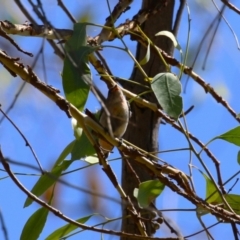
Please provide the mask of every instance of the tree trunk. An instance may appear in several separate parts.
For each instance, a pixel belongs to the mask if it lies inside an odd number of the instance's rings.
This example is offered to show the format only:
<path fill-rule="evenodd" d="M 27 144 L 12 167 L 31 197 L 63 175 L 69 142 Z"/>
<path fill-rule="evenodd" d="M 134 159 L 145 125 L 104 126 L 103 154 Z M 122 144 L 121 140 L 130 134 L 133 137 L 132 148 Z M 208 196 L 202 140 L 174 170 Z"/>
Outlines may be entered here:
<path fill-rule="evenodd" d="M 157 152 L 159 149 L 158 143 L 159 135 L 160 118 L 152 111 L 146 108 L 141 107 L 132 101 L 131 106 L 132 116 L 127 130 L 123 138 L 148 152 Z M 171 41 L 165 37 L 153 37 L 158 32 L 164 30 L 172 31 L 174 0 L 168 2 L 167 6 L 161 11 L 148 19 L 141 27 L 145 33 L 155 44 L 168 53 L 172 55 L 173 47 Z M 139 183 L 128 165 L 124 159 L 122 162 L 122 184 L 125 191 L 137 208 L 136 200 L 133 196 L 133 192 L 134 188 L 138 188 Z M 161 60 L 158 56 L 151 54 L 150 60 L 143 68 L 149 77 L 153 77 L 157 74 L 166 70 Z M 126 206 L 123 203 L 123 215 L 122 230 L 125 232 L 139 234 L 136 224 L 132 218 L 125 218 L 129 213 Z M 128 158 L 128 163 L 130 163 L 132 167 L 137 174 L 141 182 L 154 178 L 146 171 L 144 171 L 143 167 L 136 164 Z M 147 90 L 137 85 L 131 84 L 126 82 L 123 87 L 137 94 Z M 142 75 L 136 67 L 132 72 L 131 80 L 145 84 L 146 84 Z M 147 8 L 147 9 L 152 8 L 160 1 L 152 0 L 143 0 L 142 9 Z M 139 62 L 146 54 L 146 49 L 138 44 L 137 49 L 137 55 L 136 57 Z M 156 102 L 154 95 L 152 93 L 143 95 L 144 98 L 152 102 Z M 147 233 L 151 236 L 154 231 L 149 220 L 146 224 Z M 120 238 L 123 240 L 131 239 L 129 238 Z M 143 217 L 148 218 L 144 213 Z"/>

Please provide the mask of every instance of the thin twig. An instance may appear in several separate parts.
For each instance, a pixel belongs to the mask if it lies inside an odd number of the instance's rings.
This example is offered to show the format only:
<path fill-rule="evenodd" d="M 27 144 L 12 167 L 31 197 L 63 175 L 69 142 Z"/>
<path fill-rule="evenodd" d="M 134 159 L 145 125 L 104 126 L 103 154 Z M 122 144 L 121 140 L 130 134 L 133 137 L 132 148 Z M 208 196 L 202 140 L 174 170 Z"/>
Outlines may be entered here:
<path fill-rule="evenodd" d="M 62 0 L 57 0 L 59 7 L 62 8 L 62 9 L 73 23 L 76 23 L 77 21 L 70 12 L 65 5 Z"/>
<path fill-rule="evenodd" d="M 208 238 L 209 239 L 214 240 L 214 239 L 211 234 L 208 230 L 208 229 L 205 225 L 201 218 L 202 217 L 197 214 L 197 217 L 201 225 L 206 233 L 206 234 Z"/>
<path fill-rule="evenodd" d="M 21 93 L 26 85 L 26 82 L 23 82 L 16 93 L 14 98 L 5 112 L 6 115 L 8 115 L 11 110 L 11 108 L 12 110 L 17 101 L 20 96 Z M 43 42 L 38 52 L 37 53 L 33 63 L 32 63 L 31 67 L 34 68 L 41 54 L 42 52 L 43 54 L 43 44 L 45 40 L 43 38 Z M 1 124 L 5 117 L 4 115 L 3 115 L 0 120 L 0 124 Z M 43 66 L 45 66 L 45 62 L 43 57 Z M 46 78 L 46 71 L 44 70 L 45 80 Z M 44 68 L 45 70 L 45 67 Z"/>
<path fill-rule="evenodd" d="M 219 22 L 220 24 L 220 20 L 218 19 L 221 19 L 219 12 L 217 15 L 210 24 L 207 29 L 203 35 L 199 44 L 198 43 L 198 47 L 193 61 L 191 67 L 193 69 L 197 59 L 203 46 L 204 41 L 207 39 L 208 38 L 206 38 L 208 34 L 210 34 L 211 31 L 216 21 L 219 20 L 218 24 Z M 190 75 L 188 75 L 186 81 L 184 88 L 184 90 L 182 91 L 186 92 L 186 88 L 190 77 Z M 223 13 L 225 9 L 225 6 L 223 6 L 220 11 L 221 12 Z M 216 27 L 215 31 L 217 29 Z M 213 40 L 213 37 L 212 38 Z"/>
<path fill-rule="evenodd" d="M 38 158 L 35 152 L 30 144 L 23 133 L 21 131 L 8 116 L 1 108 L 1 104 L 0 106 L 0 111 L 4 116 L 13 126 L 21 136 L 24 139 L 26 146 L 30 148 L 30 150 L 32 153 L 39 167 L 42 174 L 44 173 L 44 172 L 39 160 L 38 159 Z"/>
<path fill-rule="evenodd" d="M 204 230 L 206 229 L 203 229 L 190 235 L 185 236 L 186 239 L 190 239 L 190 238 L 199 234 L 206 231 Z M 214 227 L 222 222 L 223 221 L 219 221 L 219 222 L 213 224 L 207 227 L 207 229 L 209 229 L 213 227 Z"/>
<path fill-rule="evenodd" d="M 177 12 L 175 22 L 174 21 L 173 33 L 176 37 L 177 36 L 178 30 L 181 22 L 181 18 L 183 13 L 184 7 L 186 3 L 186 0 L 179 0 L 180 4 L 179 2 L 179 7 Z"/>
<path fill-rule="evenodd" d="M 222 17 L 221 19 L 221 13 L 222 15 L 225 9 L 225 5 L 223 5 L 223 6 L 218 14 L 219 14 L 218 22 L 217 23 L 211 38 L 210 41 L 210 42 L 207 49 L 206 54 L 204 58 L 202 69 L 205 70 L 207 59 L 209 55 L 209 53 L 213 43 L 216 36 L 217 31 L 219 28 L 221 21 Z"/>
<path fill-rule="evenodd" d="M 0 36 L 1 36 L 8 40 L 16 49 L 25 54 L 31 57 L 33 57 L 33 54 L 29 52 L 25 51 L 22 49 L 21 48 L 13 39 L 9 37 L 6 33 L 1 27 L 1 21 L 0 23 Z"/>
<path fill-rule="evenodd" d="M 221 11 L 217 5 L 214 0 L 212 0 L 213 3 L 215 7 L 225 22 L 232 33 L 236 42 L 238 49 L 240 49 L 238 38 L 231 26 L 230 24 L 221 12 Z"/>
<path fill-rule="evenodd" d="M 12 102 L 9 106 L 5 112 L 7 114 L 9 113 L 14 106 L 18 99 L 26 84 L 26 82 L 23 82 L 19 88 L 16 94 L 15 95 L 15 96 Z M 5 118 L 5 115 L 3 115 L 0 120 L 0 124 L 2 123 Z"/>
<path fill-rule="evenodd" d="M 36 26 L 37 24 L 36 22 L 29 13 L 29 12 L 24 6 L 21 2 L 20 0 L 14 0 L 16 4 L 20 9 L 23 14 L 28 18 L 30 22 Z M 64 58 L 64 54 L 63 53 L 60 49 L 55 42 L 50 39 L 48 39 L 49 44 L 51 45 L 57 55 L 62 59 Z M 67 30 L 68 32 L 70 31 L 68 30 Z M 56 36 L 55 37 L 56 39 Z"/>
<path fill-rule="evenodd" d="M 9 239 L 8 234 L 7 228 L 5 223 L 3 215 L 1 211 L 1 208 L 0 211 L 0 222 L 1 224 L 4 237 L 5 240 L 8 240 Z"/>

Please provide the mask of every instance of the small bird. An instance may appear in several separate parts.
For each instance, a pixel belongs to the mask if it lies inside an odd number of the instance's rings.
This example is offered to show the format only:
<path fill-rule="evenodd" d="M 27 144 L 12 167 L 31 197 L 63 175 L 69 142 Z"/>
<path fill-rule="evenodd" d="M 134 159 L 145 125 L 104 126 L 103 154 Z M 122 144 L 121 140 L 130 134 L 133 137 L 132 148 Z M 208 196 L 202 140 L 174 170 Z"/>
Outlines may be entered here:
<path fill-rule="evenodd" d="M 99 121 L 102 126 L 108 130 L 109 134 L 112 134 L 114 137 L 121 138 L 124 134 L 127 128 L 129 121 L 130 116 L 130 112 L 129 105 L 121 89 L 118 85 L 115 85 L 115 86 L 109 89 L 108 96 L 105 102 L 105 106 L 102 110 Z M 98 142 L 102 149 L 107 158 L 109 151 L 110 153 L 113 148 L 113 146 L 103 138 L 99 138 Z M 107 109 L 109 113 L 107 113 L 105 109 Z"/>

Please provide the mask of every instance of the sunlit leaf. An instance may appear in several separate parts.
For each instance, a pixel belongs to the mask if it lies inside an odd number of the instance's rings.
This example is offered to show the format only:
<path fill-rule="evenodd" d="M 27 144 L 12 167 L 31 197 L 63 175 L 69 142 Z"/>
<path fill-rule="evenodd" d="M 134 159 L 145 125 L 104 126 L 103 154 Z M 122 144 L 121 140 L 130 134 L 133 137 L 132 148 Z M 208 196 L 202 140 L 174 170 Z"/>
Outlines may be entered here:
<path fill-rule="evenodd" d="M 95 164 L 99 162 L 99 161 L 98 157 L 94 156 L 89 156 L 85 158 L 85 161 L 89 163 L 90 164 Z"/>
<path fill-rule="evenodd" d="M 182 101 L 182 97 L 180 96 L 181 90 L 181 84 L 177 77 L 174 74 L 170 73 L 160 73 L 155 76 L 152 81 L 151 84 L 152 89 L 159 103 L 163 109 L 168 115 L 176 120 L 178 118 L 182 111 L 183 105 Z"/>
<path fill-rule="evenodd" d="M 206 181 L 206 198 L 208 203 L 210 203 L 214 204 L 214 203 L 219 197 L 220 196 L 214 184 L 210 178 L 205 174 L 201 172 L 204 177 Z"/>
<path fill-rule="evenodd" d="M 64 161 L 64 160 L 71 152 L 75 144 L 76 140 L 75 140 L 69 144 L 63 151 L 60 155 L 50 173 L 42 175 L 34 186 L 32 190 L 31 191 L 34 195 L 38 196 L 42 195 L 45 191 L 55 183 L 60 175 L 61 175 L 62 171 L 66 170 L 70 165 L 73 162 L 71 161 Z M 28 198 L 27 198 L 24 204 L 24 207 L 26 207 L 30 205 L 33 201 L 32 199 Z"/>
<path fill-rule="evenodd" d="M 72 127 L 74 131 L 74 135 L 76 139 L 78 139 L 82 136 L 82 132 L 83 132 L 82 128 L 80 127 L 79 126 L 76 119 L 75 118 L 71 118 L 71 121 Z"/>
<path fill-rule="evenodd" d="M 66 56 L 64 61 L 63 74 L 62 72 L 63 84 L 64 92 L 67 100 L 70 102 L 80 110 L 83 110 L 85 104 L 87 100 L 88 94 L 90 89 L 90 85 L 92 82 L 92 78 L 88 61 L 88 54 L 89 54 L 96 50 L 96 48 L 87 45 L 86 30 L 86 24 L 82 23 L 75 23 L 74 28 L 73 34 L 71 37 L 66 43 L 65 47 L 66 51 Z"/>
<path fill-rule="evenodd" d="M 181 53 L 182 51 L 182 49 L 173 33 L 169 31 L 161 31 L 156 34 L 154 35 L 157 36 L 164 36 L 168 37 L 172 41 L 175 48 L 177 48 Z"/>
<path fill-rule="evenodd" d="M 214 138 L 213 140 L 216 139 L 221 139 L 234 144 L 238 146 L 240 146 L 240 126 L 237 127 L 221 135 Z"/>
<path fill-rule="evenodd" d="M 208 178 L 208 176 L 201 172 L 203 175 L 206 181 L 206 196 L 207 202 L 212 204 L 214 205 L 218 205 L 224 208 L 225 209 L 227 209 L 226 205 L 225 207 L 222 198 L 218 192 L 214 184 L 210 178 Z M 240 195 L 232 194 L 223 194 L 224 197 L 232 209 L 238 214 L 240 214 Z M 201 207 L 198 207 L 197 211 L 199 215 L 204 215 L 208 213 L 210 213 Z"/>
<path fill-rule="evenodd" d="M 215 204 L 220 196 L 214 184 L 210 178 L 204 173 L 200 170 L 199 171 L 204 177 L 206 181 L 206 197 L 205 197 L 208 203 Z M 197 214 L 200 216 L 202 216 L 209 213 L 209 211 L 204 208 L 200 206 L 197 206 Z"/>
<path fill-rule="evenodd" d="M 154 199 L 160 195 L 163 190 L 165 186 L 165 185 L 158 180 L 148 180 L 150 181 L 143 182 L 139 185 L 139 189 L 135 189 L 134 191 L 134 195 L 137 199 L 139 204 L 139 206 L 144 208 L 149 206 L 149 205 Z"/>
<path fill-rule="evenodd" d="M 144 65 L 149 61 L 150 57 L 150 43 L 148 39 L 147 38 L 148 42 L 146 54 L 142 60 L 140 61 L 139 62 L 140 65 Z"/>
<path fill-rule="evenodd" d="M 49 212 L 48 209 L 47 209 L 43 207 L 43 208 L 38 209 L 28 220 L 25 225 L 22 231 L 20 239 L 23 240 L 34 240 L 38 239 L 44 227 L 45 223 L 47 219 L 48 213 Z"/>
<path fill-rule="evenodd" d="M 46 240 L 56 240 L 60 239 L 60 238 L 65 236 L 79 227 L 75 226 L 77 225 L 70 224 L 66 224 L 66 225 L 56 230 L 47 237 Z M 75 221 L 79 222 L 77 223 L 81 223 L 83 224 L 91 218 L 91 217 L 95 214 L 91 215 L 81 218 Z"/>

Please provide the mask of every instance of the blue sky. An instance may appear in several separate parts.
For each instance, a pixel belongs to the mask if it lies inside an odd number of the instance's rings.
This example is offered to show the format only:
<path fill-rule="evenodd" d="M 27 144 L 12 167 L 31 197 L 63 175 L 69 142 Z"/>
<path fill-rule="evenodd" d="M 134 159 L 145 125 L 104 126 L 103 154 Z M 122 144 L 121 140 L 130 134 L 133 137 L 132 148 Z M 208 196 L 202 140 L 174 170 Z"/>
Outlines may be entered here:
<path fill-rule="evenodd" d="M 14 122 L 22 131 L 32 146 L 45 169 L 50 169 L 65 146 L 74 139 L 70 121 L 58 107 L 31 86 L 27 85 L 9 115 Z M 233 35 L 226 24 L 222 21 L 208 58 L 206 69 L 202 71 L 201 67 L 206 49 L 205 45 L 194 69 L 206 82 L 211 84 L 229 103 L 236 112 L 240 112 L 239 105 L 240 74 L 238 65 L 240 54 Z M 237 121 L 232 118 L 229 113 L 208 94 L 203 91 L 191 78 L 187 86 L 187 91 L 183 95 L 185 109 L 194 104 L 194 109 L 187 117 L 188 130 L 205 143 L 214 137 L 221 134 L 238 125 Z M 37 210 L 39 206 L 35 204 L 23 209 L 26 197 L 9 178 L 0 181 L 0 209 L 5 221 L 10 240 L 18 239 L 25 223 L 31 214 Z M 112 218 L 121 216 L 121 211 L 119 203 L 98 198 L 99 205 L 95 206 L 95 201 L 87 195 L 66 186 L 60 186 L 56 204 L 62 212 L 75 219 L 88 215 L 92 205 L 101 210 L 107 217 Z M 9 122 L 4 120 L 0 127 L 0 143 L 3 154 L 17 161 L 37 166 L 33 157 L 23 140 Z M 207 1 L 191 1 L 190 5 L 191 17 L 190 49 L 196 48 L 206 29 L 217 12 L 213 5 Z M 119 199 L 118 194 L 98 165 L 67 176 L 63 179 L 84 188 L 95 187 L 110 196 Z M 239 170 L 239 166 L 236 161 L 239 148 L 221 140 L 216 140 L 208 146 L 221 163 L 222 176 L 225 181 Z M 40 78 L 62 91 L 61 80 L 62 63 L 54 53 L 46 41 L 44 47 L 46 70 L 46 80 L 41 58 L 38 62 L 35 71 Z M 88 1 L 88 5 L 74 1 L 65 4 L 77 19 L 88 15 L 92 17 L 87 20 L 95 23 L 104 24 L 106 16 L 108 16 L 106 1 L 102 1 L 97 7 L 94 1 Z M 115 75 L 128 79 L 133 65 L 126 53 L 110 49 L 104 49 L 102 53 L 108 60 L 109 65 Z M 0 67 L 1 80 L 0 95 L 0 103 L 5 111 L 8 107 L 22 82 L 21 78 L 12 78 L 4 68 Z M 161 125 L 159 142 L 161 150 L 188 147 L 186 139 L 169 125 Z M 72 29 L 72 24 L 53 0 L 49 1 L 42 1 L 48 18 L 55 27 Z M 165 214 L 173 219 L 183 231 L 185 236 L 201 228 L 195 217 L 195 212 L 186 213 L 185 218 L 181 212 L 170 212 Z M 158 202 L 160 208 L 185 208 L 194 207 L 167 189 L 164 194 L 159 197 Z M 189 151 L 160 154 L 160 157 L 174 166 L 188 173 Z M 1 11 L 2 20 L 7 19 L 15 23 L 24 23 L 26 19 L 12 2 L 0 1 L 2 6 Z M 35 52 L 40 48 L 43 40 L 39 38 L 26 38 L 14 36 L 14 40 L 26 51 Z M 51 214 L 44 230 L 39 239 L 43 239 L 56 228 L 61 227 L 65 223 Z M 18 52 L 7 41 L 1 41 L 1 48 L 7 51 L 13 57 L 20 56 L 25 65 L 30 65 L 34 60 Z M 187 15 L 185 10 L 179 33 L 178 40 L 184 51 L 187 37 L 188 26 Z M 201 197 L 205 197 L 205 181 L 197 169 L 193 169 L 194 179 L 198 193 Z M 229 226 L 222 224 L 210 231 L 217 238 L 226 239 L 232 233 Z M 238 38 L 240 33 L 237 15 L 227 9 L 225 15 Z M 140 0 L 134 2 L 131 9 L 117 21 L 117 25 L 136 14 L 140 5 Z M 17 176 L 27 188 L 31 189 L 38 177 L 23 175 Z M 87 102 L 87 108 L 93 111 L 99 110 L 99 105 L 92 95 Z M 94 81 L 106 95 L 106 88 L 91 66 Z M 14 172 L 39 174 L 39 172 L 18 166 L 12 165 Z M 100 238 L 100 234 L 87 231 L 80 236 L 84 239 Z M 120 182 L 120 161 L 113 161 L 112 166 Z M 210 159 L 204 155 L 203 159 L 216 178 L 215 169 Z M 93 36 L 98 34 L 100 29 L 96 27 L 88 27 L 88 35 Z M 206 225 L 217 221 L 213 216 L 208 215 L 203 217 Z M 134 53 L 136 44 L 125 37 L 126 41 L 130 50 Z M 90 225 L 105 220 L 98 217 L 94 217 L 86 224 Z M 78 160 L 70 169 L 74 169 L 87 164 Z M 240 194 L 238 184 L 237 184 L 231 193 Z M 203 169 L 194 157 L 193 164 L 198 168 Z M 156 235 L 168 233 L 164 227 Z M 0 171 L 0 179 L 7 174 Z M 233 185 L 234 181 L 226 186 L 227 190 Z M 180 60 L 179 53 L 175 51 L 176 58 Z M 178 73 L 178 69 L 172 68 L 173 72 Z M 184 86 L 186 79 L 185 75 L 182 80 Z M 113 7 L 117 1 L 111 1 Z M 114 158 L 118 154 L 113 154 L 110 158 Z M 70 239 L 79 239 L 78 235 Z M 104 239 L 113 239 L 110 235 Z M 201 239 L 200 235 L 192 239 Z M 27 9 L 32 12 L 31 6 Z M 0 239 L 3 236 L 0 230 Z M 27 7 L 27 1 L 23 1 Z M 116 41 L 109 44 L 114 45 Z M 117 224 L 111 226 L 116 228 Z"/>

